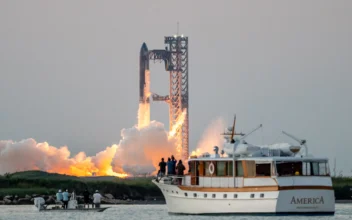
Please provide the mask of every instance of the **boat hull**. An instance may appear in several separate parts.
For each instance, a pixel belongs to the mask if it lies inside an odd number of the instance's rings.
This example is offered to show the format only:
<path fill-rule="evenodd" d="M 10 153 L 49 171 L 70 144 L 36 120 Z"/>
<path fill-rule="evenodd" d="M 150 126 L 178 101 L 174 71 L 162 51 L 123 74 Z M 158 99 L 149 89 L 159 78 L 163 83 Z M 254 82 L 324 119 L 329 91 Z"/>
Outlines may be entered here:
<path fill-rule="evenodd" d="M 241 192 L 230 192 L 227 190 L 222 191 L 205 192 L 200 189 L 192 190 L 182 190 L 179 186 L 161 183 L 153 181 L 161 190 L 165 198 L 169 213 L 178 214 L 276 214 L 315 215 L 333 215 L 335 211 L 334 191 L 327 189 L 297 189 L 269 191 Z"/>

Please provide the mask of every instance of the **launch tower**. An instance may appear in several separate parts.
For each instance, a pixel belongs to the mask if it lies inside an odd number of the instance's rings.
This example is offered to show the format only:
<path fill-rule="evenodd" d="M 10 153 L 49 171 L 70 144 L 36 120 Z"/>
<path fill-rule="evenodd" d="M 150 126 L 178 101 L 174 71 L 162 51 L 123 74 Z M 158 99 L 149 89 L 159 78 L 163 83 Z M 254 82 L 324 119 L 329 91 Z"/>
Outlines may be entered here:
<path fill-rule="evenodd" d="M 176 128 L 175 137 L 177 141 L 177 149 L 183 159 L 187 159 L 189 155 L 189 124 L 188 109 L 189 105 L 188 66 L 188 37 L 174 35 L 176 36 L 167 36 L 164 38 L 165 48 L 164 50 L 149 50 L 144 42 L 140 52 L 140 95 L 139 100 L 149 111 L 150 95 L 154 101 L 164 101 L 168 103 L 169 107 L 169 127 L 170 129 L 177 125 L 177 123 L 184 114 L 185 119 L 182 124 Z M 164 61 L 165 65 L 165 70 L 169 72 L 169 95 L 163 96 L 155 94 L 146 94 L 150 92 L 149 70 L 149 60 L 157 60 Z M 149 118 L 151 113 L 147 113 L 150 115 L 142 116 L 148 118 Z M 146 119 L 141 119 L 142 121 Z"/>

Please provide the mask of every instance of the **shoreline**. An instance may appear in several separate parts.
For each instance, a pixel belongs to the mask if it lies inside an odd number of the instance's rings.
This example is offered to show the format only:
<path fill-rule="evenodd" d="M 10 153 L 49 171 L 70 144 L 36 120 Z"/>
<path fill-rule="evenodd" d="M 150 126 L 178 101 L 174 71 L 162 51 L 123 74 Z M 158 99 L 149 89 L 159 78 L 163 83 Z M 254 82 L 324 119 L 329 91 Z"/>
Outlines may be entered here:
<path fill-rule="evenodd" d="M 122 201 L 117 201 L 114 203 L 100 203 L 105 206 L 108 205 L 165 205 L 167 201 L 163 200 L 157 200 L 139 201 L 128 201 L 120 200 Z M 352 204 L 352 200 L 335 200 L 335 204 Z M 2 205 L 14 206 L 31 205 L 31 204 L 1 204 L 0 202 L 0 208 L 1 206 Z"/>

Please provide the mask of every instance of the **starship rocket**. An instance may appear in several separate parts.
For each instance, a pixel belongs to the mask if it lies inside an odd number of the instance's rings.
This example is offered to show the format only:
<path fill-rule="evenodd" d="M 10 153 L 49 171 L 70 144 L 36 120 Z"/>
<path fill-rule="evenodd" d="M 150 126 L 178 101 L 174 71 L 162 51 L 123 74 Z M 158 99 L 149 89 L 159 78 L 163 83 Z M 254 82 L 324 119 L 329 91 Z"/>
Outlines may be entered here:
<path fill-rule="evenodd" d="M 149 103 L 150 82 L 149 67 L 149 58 L 148 49 L 146 43 L 143 43 L 141 48 L 140 51 L 140 73 L 139 80 L 140 78 L 139 91 L 139 103 Z"/>

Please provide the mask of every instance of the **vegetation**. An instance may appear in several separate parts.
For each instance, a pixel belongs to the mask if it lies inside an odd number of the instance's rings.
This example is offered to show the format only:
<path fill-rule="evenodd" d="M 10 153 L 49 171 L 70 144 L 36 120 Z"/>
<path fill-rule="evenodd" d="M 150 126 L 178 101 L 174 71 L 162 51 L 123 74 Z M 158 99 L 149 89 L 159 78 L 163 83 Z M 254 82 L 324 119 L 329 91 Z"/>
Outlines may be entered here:
<path fill-rule="evenodd" d="M 0 200 L 7 195 L 17 195 L 20 197 L 27 195 L 37 194 L 42 195 L 54 195 L 58 189 L 69 189 L 69 191 L 75 190 L 76 194 L 81 194 L 84 189 L 88 189 L 91 193 L 97 189 L 104 194 L 112 194 L 115 198 L 120 199 L 144 200 L 149 197 L 153 197 L 162 198 L 162 192 L 151 182 L 151 178 L 146 177 L 140 178 L 132 178 L 122 179 L 114 177 L 78 177 L 38 171 L 26 171 L 10 174 L 8 173 L 0 177 Z M 334 177 L 332 180 L 336 199 L 352 199 L 352 177 Z"/>
<path fill-rule="evenodd" d="M 7 195 L 16 195 L 23 198 L 26 195 L 38 194 L 43 195 L 54 195 L 58 189 L 67 189 L 70 191 L 74 190 L 79 195 L 87 188 L 91 193 L 98 189 L 103 194 L 112 194 L 115 198 L 122 199 L 126 199 L 143 200 L 147 197 L 161 197 L 162 195 L 161 191 L 151 182 L 151 178 L 135 178 L 121 179 L 114 177 L 107 178 L 103 177 L 89 178 L 82 178 L 71 176 L 48 173 L 40 171 L 27 171 L 9 174 L 0 177 L 0 199 Z"/>

